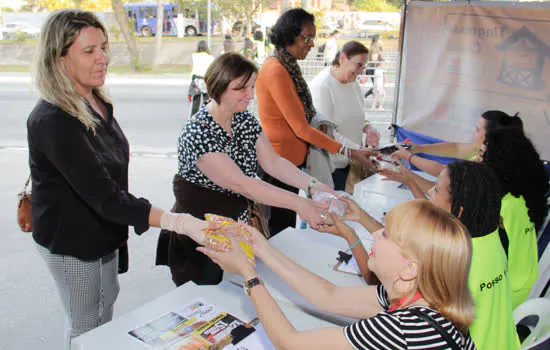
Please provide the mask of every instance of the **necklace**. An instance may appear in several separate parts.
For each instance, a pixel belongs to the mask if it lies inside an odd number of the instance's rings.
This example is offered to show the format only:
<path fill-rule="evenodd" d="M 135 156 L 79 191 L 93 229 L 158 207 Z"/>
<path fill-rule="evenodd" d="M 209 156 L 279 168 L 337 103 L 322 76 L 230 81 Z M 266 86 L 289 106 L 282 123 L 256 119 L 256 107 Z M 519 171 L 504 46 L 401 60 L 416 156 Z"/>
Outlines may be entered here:
<path fill-rule="evenodd" d="M 399 308 L 403 308 L 411 304 L 422 297 L 421 293 L 418 290 L 415 295 L 407 302 L 408 297 L 404 297 L 399 300 L 398 302 L 393 305 L 392 304 L 388 310 L 388 312 L 391 312 L 396 310 Z"/>

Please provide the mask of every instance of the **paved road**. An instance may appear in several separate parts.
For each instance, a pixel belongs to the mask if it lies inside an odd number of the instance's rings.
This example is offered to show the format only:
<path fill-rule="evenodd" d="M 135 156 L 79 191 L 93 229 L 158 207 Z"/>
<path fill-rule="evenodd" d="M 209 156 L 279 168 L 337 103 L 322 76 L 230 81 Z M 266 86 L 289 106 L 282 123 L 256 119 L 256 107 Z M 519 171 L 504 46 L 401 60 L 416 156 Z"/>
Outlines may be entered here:
<path fill-rule="evenodd" d="M 36 100 L 36 94 L 32 89 L 28 78 L 5 74 L 0 76 L 0 167 L 3 171 L 0 186 L 0 210 L 6 214 L 0 216 L 3 238 L 0 252 L 0 349 L 40 349 L 55 350 L 62 349 L 63 315 L 51 276 L 37 251 L 30 235 L 20 232 L 15 221 L 16 192 L 20 191 L 28 173 L 25 124 L 26 119 Z M 171 179 L 176 170 L 175 143 L 180 130 L 187 117 L 189 104 L 185 100 L 188 84 L 182 79 L 161 80 L 155 78 L 136 81 L 120 79 L 109 86 L 115 103 L 116 115 L 129 140 L 134 152 L 130 166 L 130 185 L 134 194 L 145 197 L 162 208 L 170 208 L 173 202 Z M 174 288 L 167 268 L 153 266 L 158 229 L 152 229 L 140 236 L 131 233 L 130 244 L 131 264 L 130 271 L 120 277 L 121 291 L 116 305 L 115 316 L 123 314 Z"/>
<path fill-rule="evenodd" d="M 20 232 L 15 221 L 16 192 L 20 191 L 28 173 L 25 126 L 26 119 L 37 97 L 31 86 L 29 77 L 15 74 L 0 74 L 0 167 L 2 174 L 0 185 L 0 221 L 3 237 L 0 252 L 0 349 L 38 349 L 55 350 L 62 349 L 63 315 L 51 276 L 38 253 L 30 235 Z M 133 152 L 130 168 L 130 186 L 133 193 L 147 198 L 162 208 L 169 208 L 173 201 L 171 181 L 177 165 L 174 156 L 176 140 L 182 126 L 187 118 L 189 105 L 185 98 L 188 86 L 184 76 L 169 76 L 171 77 L 112 78 L 108 85 L 115 104 L 115 113 L 130 142 Z M 121 291 L 116 304 L 115 316 L 123 314 L 172 289 L 170 274 L 166 268 L 153 266 L 158 230 L 152 229 L 140 236 L 131 233 L 130 244 L 130 271 L 120 277 Z M 382 122 L 378 129 L 383 131 L 389 116 L 389 112 L 368 113 L 369 119 Z"/>

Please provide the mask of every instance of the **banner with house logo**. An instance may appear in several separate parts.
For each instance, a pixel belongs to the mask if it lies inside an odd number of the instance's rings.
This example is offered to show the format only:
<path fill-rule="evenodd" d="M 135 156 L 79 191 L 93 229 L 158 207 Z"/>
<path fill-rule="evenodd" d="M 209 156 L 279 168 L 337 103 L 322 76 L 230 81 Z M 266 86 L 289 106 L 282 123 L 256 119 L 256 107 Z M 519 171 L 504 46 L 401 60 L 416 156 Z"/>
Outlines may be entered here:
<path fill-rule="evenodd" d="M 400 85 L 397 124 L 411 130 L 449 141 L 469 141 L 480 114 L 487 110 L 501 110 L 512 115 L 519 112 L 526 130 L 544 159 L 550 159 L 550 3 L 487 3 L 473 2 L 469 4 L 420 2 L 410 4 L 407 11 Z"/>

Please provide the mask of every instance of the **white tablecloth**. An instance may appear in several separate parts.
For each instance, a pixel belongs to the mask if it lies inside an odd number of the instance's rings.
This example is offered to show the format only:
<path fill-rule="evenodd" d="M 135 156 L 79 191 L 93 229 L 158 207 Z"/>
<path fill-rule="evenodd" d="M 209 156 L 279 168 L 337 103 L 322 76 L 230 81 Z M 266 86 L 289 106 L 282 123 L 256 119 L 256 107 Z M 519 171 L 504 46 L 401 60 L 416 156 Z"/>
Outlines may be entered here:
<path fill-rule="evenodd" d="M 384 215 L 395 206 L 402 202 L 413 199 L 413 196 L 407 187 L 398 182 L 387 180 L 383 180 L 384 176 L 375 174 L 367 178 L 356 184 L 354 188 L 353 198 L 361 207 L 364 210 L 377 220 L 383 222 Z M 417 174 L 431 181 L 435 181 L 434 177 L 424 172 L 414 171 Z"/>
<path fill-rule="evenodd" d="M 192 282 L 187 283 L 131 312 L 74 339 L 72 345 L 72 350 L 119 350 L 146 349 L 145 345 L 128 334 L 129 331 L 171 311 L 175 311 L 199 298 L 203 299 L 217 306 L 221 312 L 227 312 L 248 323 L 257 316 L 251 301 L 241 288 L 223 280 L 218 286 L 198 286 Z M 295 308 L 283 306 L 283 311 L 292 324 L 299 330 L 326 327 L 335 325 L 311 316 Z M 269 349 L 273 348 L 265 346 Z"/>
<path fill-rule="evenodd" d="M 351 286 L 364 285 L 365 283 L 361 276 L 336 271 L 332 268 L 337 262 L 338 250 L 346 251 L 349 247 L 346 241 L 340 237 L 310 229 L 302 230 L 287 228 L 268 241 L 272 245 L 298 264 L 338 286 Z M 265 265 L 262 261 L 258 258 L 256 269 L 270 293 L 276 298 L 280 305 L 292 306 L 303 310 L 309 314 L 339 325 L 346 325 L 354 321 L 354 319 L 334 315 L 320 311 L 293 290 Z M 223 278 L 238 284 L 244 283 L 241 276 L 225 273 Z M 365 240 L 364 244 L 368 246 L 369 242 Z"/>

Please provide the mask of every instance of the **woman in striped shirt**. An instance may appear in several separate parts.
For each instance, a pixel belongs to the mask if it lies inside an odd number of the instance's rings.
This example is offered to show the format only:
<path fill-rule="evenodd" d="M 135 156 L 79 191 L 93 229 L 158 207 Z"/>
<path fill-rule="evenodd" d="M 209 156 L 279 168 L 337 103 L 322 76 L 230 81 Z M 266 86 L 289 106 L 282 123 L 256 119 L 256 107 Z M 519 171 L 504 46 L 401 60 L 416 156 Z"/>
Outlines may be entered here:
<path fill-rule="evenodd" d="M 263 326 L 276 348 L 293 349 L 476 349 L 467 332 L 473 318 L 473 304 L 467 281 L 471 258 L 471 240 L 465 227 L 449 213 L 425 200 L 415 200 L 400 204 L 386 215 L 386 227 L 374 233 L 375 242 L 370 253 L 369 266 L 383 284 L 377 287 L 370 286 L 338 287 L 298 265 L 272 246 L 257 232 L 254 247 L 256 255 L 296 291 L 318 308 L 324 311 L 361 320 L 344 328 L 338 327 L 301 331 L 297 331 L 286 318 L 268 291 L 258 279 L 257 273 L 239 248 L 229 252 L 217 252 L 204 248 L 198 248 L 225 270 L 242 275 Z"/>

